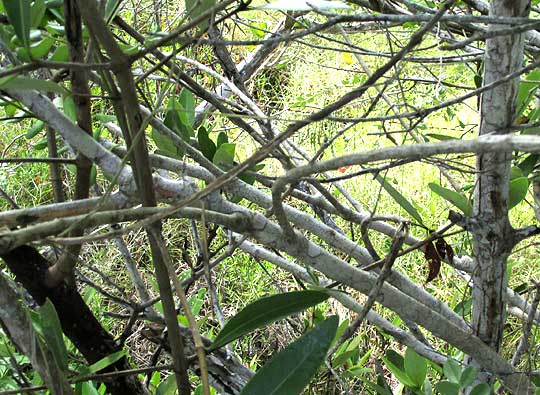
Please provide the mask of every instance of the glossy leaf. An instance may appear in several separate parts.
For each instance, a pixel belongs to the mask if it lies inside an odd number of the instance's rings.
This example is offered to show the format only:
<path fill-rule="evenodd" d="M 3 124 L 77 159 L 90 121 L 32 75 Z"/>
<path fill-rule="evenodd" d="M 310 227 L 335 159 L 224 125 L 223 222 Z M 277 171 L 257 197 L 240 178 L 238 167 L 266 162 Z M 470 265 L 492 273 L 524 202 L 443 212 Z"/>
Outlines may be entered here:
<path fill-rule="evenodd" d="M 472 213 L 472 206 L 468 198 L 462 194 L 452 190 L 443 187 L 437 184 L 433 183 L 429 183 L 428 186 L 432 191 L 444 199 L 451 203 L 460 210 L 467 216 L 470 216 Z"/>
<path fill-rule="evenodd" d="M 297 395 L 301 394 L 326 358 L 326 354 L 335 335 L 339 320 L 335 315 L 318 324 L 315 328 L 292 343 L 280 352 L 261 368 L 242 390 L 241 395 Z"/>
<path fill-rule="evenodd" d="M 81 382 L 76 384 L 75 389 L 75 395 L 99 395 L 99 393 L 96 389 L 93 383 L 89 381 L 84 381 L 86 382 Z"/>
<path fill-rule="evenodd" d="M 518 204 L 523 200 L 524 200 L 527 194 L 529 186 L 529 182 L 527 177 L 519 177 L 510 181 L 510 187 L 508 201 L 508 209 L 510 210 Z"/>
<path fill-rule="evenodd" d="M 2 2 L 10 23 L 13 25 L 16 35 L 24 47 L 28 47 L 30 43 L 31 7 L 31 0 L 3 0 Z"/>
<path fill-rule="evenodd" d="M 46 10 L 46 5 L 44 0 L 34 0 L 34 1 L 31 7 L 31 15 L 30 22 L 31 28 L 38 28 L 41 23 L 45 14 Z"/>
<path fill-rule="evenodd" d="M 63 99 L 62 104 L 62 108 L 64 113 L 69 119 L 75 123 L 77 120 L 77 111 L 76 106 L 74 100 L 72 96 L 65 96 Z"/>
<path fill-rule="evenodd" d="M 67 372 L 68 364 L 68 356 L 63 337 L 63 333 L 59 319 L 54 306 L 48 298 L 45 303 L 39 308 L 39 313 L 42 331 L 46 341 L 47 345 L 50 349 L 60 369 Z"/>
<path fill-rule="evenodd" d="M 456 383 L 445 380 L 444 380 L 435 384 L 435 388 L 438 390 L 441 395 L 459 395 L 460 386 Z"/>
<path fill-rule="evenodd" d="M 60 45 L 55 49 L 53 53 L 50 57 L 49 60 L 55 62 L 65 62 L 69 60 L 69 53 L 68 49 L 66 45 Z"/>
<path fill-rule="evenodd" d="M 405 354 L 404 363 L 405 371 L 410 379 L 412 380 L 415 385 L 415 387 L 420 388 L 423 384 L 426 378 L 428 365 L 426 359 L 421 356 L 414 351 L 411 347 L 408 347 Z"/>
<path fill-rule="evenodd" d="M 81 372 L 84 375 L 93 374 L 102 370 L 108 367 L 127 355 L 125 350 L 121 350 L 107 356 L 103 358 L 91 365 L 87 367 L 82 369 Z"/>
<path fill-rule="evenodd" d="M 260 299 L 250 304 L 229 320 L 215 339 L 210 349 L 216 349 L 256 329 L 291 315 L 295 314 L 324 301 L 330 296 L 327 293 L 319 291 L 309 290 L 278 294 Z"/>
<path fill-rule="evenodd" d="M 210 138 L 207 131 L 204 127 L 200 127 L 198 131 L 197 136 L 199 147 L 202 153 L 207 159 L 212 160 L 216 152 L 216 145 Z"/>
<path fill-rule="evenodd" d="M 376 179 L 382 186 L 399 205 L 420 224 L 424 224 L 421 216 L 415 207 L 398 191 L 389 183 L 386 179 L 377 174 Z"/>
<path fill-rule="evenodd" d="M 36 136 L 44 127 L 44 122 L 40 120 L 38 120 L 34 122 L 34 123 L 28 130 L 25 136 L 28 139 L 30 139 Z"/>
<path fill-rule="evenodd" d="M 179 98 L 179 102 L 182 106 L 184 110 L 183 115 L 183 120 L 185 124 L 191 127 L 193 126 L 195 118 L 195 103 L 194 98 L 192 92 L 184 88 L 180 93 Z"/>
<path fill-rule="evenodd" d="M 217 145 L 218 149 L 222 144 L 224 144 L 228 143 L 228 137 L 226 133 L 222 132 L 221 131 L 218 135 L 217 141 Z"/>
<path fill-rule="evenodd" d="M 33 59 L 37 59 L 38 60 L 43 58 L 48 54 L 54 43 L 54 39 L 50 37 L 45 37 L 44 39 L 38 42 L 34 43 L 29 47 L 24 48 L 22 47 L 17 50 L 17 53 L 20 59 L 24 61 L 29 61 Z"/>
<path fill-rule="evenodd" d="M 105 20 L 107 21 L 111 21 L 118 12 L 120 8 L 119 6 L 120 0 L 108 0 L 106 1 L 105 10 Z"/>

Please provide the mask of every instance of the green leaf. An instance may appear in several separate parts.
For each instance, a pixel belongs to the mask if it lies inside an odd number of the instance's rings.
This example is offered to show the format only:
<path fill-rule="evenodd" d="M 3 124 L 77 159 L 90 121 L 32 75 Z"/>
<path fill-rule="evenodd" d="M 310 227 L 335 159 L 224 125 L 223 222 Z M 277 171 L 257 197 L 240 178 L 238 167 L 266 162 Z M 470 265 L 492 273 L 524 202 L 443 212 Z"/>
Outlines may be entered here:
<path fill-rule="evenodd" d="M 452 382 L 444 380 L 435 384 L 435 387 L 440 394 L 443 395 L 459 395 L 459 391 L 460 389 L 459 384 Z"/>
<path fill-rule="evenodd" d="M 157 153 L 174 158 L 180 159 L 184 156 L 185 152 L 183 148 L 176 145 L 170 137 L 164 134 L 160 131 L 158 129 L 152 128 L 151 137 L 159 149 Z"/>
<path fill-rule="evenodd" d="M 415 207 L 398 191 L 383 177 L 377 174 L 376 179 L 382 186 L 399 205 L 420 224 L 424 224 L 421 216 Z"/>
<path fill-rule="evenodd" d="M 405 370 L 404 363 L 404 357 L 392 349 L 388 349 L 385 353 L 386 358 L 394 365 L 399 368 L 399 369 L 404 371 Z"/>
<path fill-rule="evenodd" d="M 235 148 L 235 144 L 227 143 L 220 145 L 215 154 L 213 158 L 213 163 L 215 164 L 223 170 L 229 170 L 233 166 L 234 162 Z"/>
<path fill-rule="evenodd" d="M 433 133 L 429 133 L 425 135 L 440 141 L 455 140 L 457 139 L 455 137 L 439 134 Z"/>
<path fill-rule="evenodd" d="M 63 4 L 63 0 L 46 0 L 45 3 L 46 7 L 49 8 L 57 8 L 62 6 Z"/>
<path fill-rule="evenodd" d="M 221 131 L 218 135 L 217 141 L 217 145 L 218 149 L 222 144 L 224 144 L 228 143 L 228 137 L 226 133 L 222 132 Z"/>
<path fill-rule="evenodd" d="M 0 88 L 5 89 L 12 89 L 17 91 L 24 90 L 35 90 L 48 92 L 52 92 L 60 94 L 66 94 L 68 93 L 66 89 L 60 85 L 52 81 L 18 76 L 13 78 L 7 77 L 0 79 Z"/>
<path fill-rule="evenodd" d="M 30 22 L 31 28 L 35 28 L 39 27 L 44 16 L 46 11 L 46 7 L 45 2 L 44 0 L 35 0 L 32 5 L 31 8 L 31 13 Z"/>
<path fill-rule="evenodd" d="M 188 13 L 189 19 L 195 19 L 206 11 L 210 9 L 215 6 L 217 0 L 185 0 L 185 8 Z M 207 29 L 209 24 L 210 18 L 199 23 L 198 28 L 203 31 Z"/>
<path fill-rule="evenodd" d="M 166 126 L 174 132 L 184 140 L 188 143 L 193 134 L 193 130 L 191 125 L 186 122 L 186 116 L 184 107 L 174 98 L 171 98 L 168 102 L 165 114 L 164 122 Z"/>
<path fill-rule="evenodd" d="M 95 387 L 93 383 L 89 381 L 85 381 L 87 382 L 81 382 L 76 384 L 75 391 L 75 395 L 99 395 L 99 394 Z"/>
<path fill-rule="evenodd" d="M 90 171 L 89 179 L 90 185 L 91 186 L 95 185 L 97 177 L 97 169 L 95 165 L 96 164 L 92 164 Z"/>
<path fill-rule="evenodd" d="M 61 45 L 56 48 L 51 56 L 50 55 L 49 61 L 56 62 L 67 62 L 69 58 L 69 52 L 67 46 L 68 45 Z"/>
<path fill-rule="evenodd" d="M 31 12 L 30 0 L 2 0 L 3 5 L 8 17 L 10 24 L 13 25 L 16 35 L 24 47 L 28 47 L 30 43 Z"/>
<path fill-rule="evenodd" d="M 188 301 L 192 311 L 192 313 L 195 317 L 199 314 L 205 299 L 206 292 L 206 288 L 201 288 L 198 292 L 190 297 Z"/>
<path fill-rule="evenodd" d="M 48 298 L 45 303 L 39 308 L 39 313 L 41 324 L 41 328 L 46 341 L 47 346 L 49 347 L 60 369 L 67 372 L 68 364 L 68 355 L 63 338 L 63 334 L 59 318 L 53 305 Z"/>
<path fill-rule="evenodd" d="M 44 122 L 40 120 L 38 120 L 34 122 L 34 123 L 28 130 L 25 136 L 28 139 L 30 139 L 36 136 L 44 127 Z"/>
<path fill-rule="evenodd" d="M 77 122 L 77 111 L 75 103 L 72 96 L 64 96 L 63 99 L 62 108 L 65 115 L 73 122 Z"/>
<path fill-rule="evenodd" d="M 469 394 L 470 395 L 490 395 L 491 393 L 491 391 L 489 385 L 485 383 L 483 383 L 476 385 L 471 391 Z"/>
<path fill-rule="evenodd" d="M 385 364 L 390 371 L 398 380 L 398 381 L 406 386 L 414 388 L 416 383 L 409 377 L 404 368 L 404 363 L 401 367 L 399 364 L 393 357 L 388 355 L 388 351 L 394 351 L 392 350 L 388 350 L 386 356 L 382 358 Z"/>
<path fill-rule="evenodd" d="M 461 367 L 459 363 L 453 359 L 452 358 L 448 358 L 445 362 L 443 366 L 443 369 L 445 377 L 449 380 L 454 383 L 459 383 L 459 382 L 461 375 Z"/>
<path fill-rule="evenodd" d="M 33 58 L 38 60 L 44 58 L 49 52 L 53 45 L 55 41 L 52 37 L 45 37 L 44 39 L 38 42 L 34 43 L 29 47 L 22 47 L 17 49 L 17 54 L 20 59 L 24 61 L 31 61 Z"/>
<path fill-rule="evenodd" d="M 465 388 L 472 384 L 477 374 L 476 368 L 473 366 L 468 366 L 462 371 L 459 382 L 461 387 Z"/>
<path fill-rule="evenodd" d="M 121 0 L 107 0 L 105 8 L 105 19 L 106 21 L 110 21 L 115 17 L 118 12 L 120 8 L 118 5 L 120 1 Z"/>
<path fill-rule="evenodd" d="M 297 395 L 301 394 L 325 359 L 326 354 L 335 335 L 339 320 L 337 316 L 332 316 L 319 324 L 315 328 L 292 343 L 280 352 L 261 368 L 242 390 L 241 395 Z"/>
<path fill-rule="evenodd" d="M 176 382 L 175 375 L 171 374 L 164 380 L 159 384 L 156 390 L 156 395 L 174 395 L 177 388 L 177 384 Z"/>
<path fill-rule="evenodd" d="M 81 374 L 86 375 L 93 374 L 102 370 L 108 367 L 127 355 L 125 350 L 121 350 L 107 356 L 103 358 L 91 365 L 82 369 L 81 370 Z"/>
<path fill-rule="evenodd" d="M 405 371 L 409 377 L 413 382 L 417 388 L 420 388 L 423 384 L 426 378 L 428 365 L 426 359 L 416 353 L 411 347 L 408 347 L 405 354 L 404 363 Z"/>
<path fill-rule="evenodd" d="M 33 145 L 34 149 L 34 150 L 39 151 L 44 149 L 48 147 L 48 145 L 47 138 L 45 137 L 41 139 Z"/>
<path fill-rule="evenodd" d="M 477 74 L 474 77 L 474 79 L 475 87 L 478 88 L 482 87 L 483 83 L 483 77 L 481 75 Z"/>
<path fill-rule="evenodd" d="M 365 384 L 373 390 L 379 395 L 393 395 L 391 391 L 384 387 L 379 384 L 371 382 L 367 380 L 365 380 L 361 377 L 359 377 L 364 383 Z"/>
<path fill-rule="evenodd" d="M 212 160 L 216 152 L 216 146 L 214 142 L 209 138 L 206 128 L 200 127 L 198 131 L 197 137 L 200 149 L 202 153 L 207 159 Z"/>
<path fill-rule="evenodd" d="M 523 173 L 520 167 L 518 166 L 512 166 L 510 170 L 510 180 L 513 180 L 519 177 L 523 177 Z"/>
<path fill-rule="evenodd" d="M 429 183 L 428 186 L 432 191 L 444 199 L 451 203 L 465 214 L 466 216 L 470 216 L 472 213 L 472 207 L 471 203 L 468 198 L 464 195 L 455 191 L 445 188 L 437 184 L 433 183 Z"/>
<path fill-rule="evenodd" d="M 184 88 L 180 93 L 179 97 L 179 101 L 182 106 L 184 110 L 183 115 L 184 121 L 186 124 L 186 126 L 192 127 L 194 123 L 195 119 L 195 103 L 194 98 L 192 92 Z"/>
<path fill-rule="evenodd" d="M 260 299 L 250 304 L 229 320 L 217 336 L 210 348 L 210 351 L 216 349 L 248 333 L 253 330 L 316 305 L 326 300 L 329 296 L 326 292 L 310 290 L 301 291 L 279 294 Z"/>
<path fill-rule="evenodd" d="M 537 90 L 540 85 L 540 70 L 535 70 L 526 75 L 524 80 L 520 81 L 517 100 L 517 110 L 521 115 L 534 96 L 535 91 Z"/>
<path fill-rule="evenodd" d="M 508 201 L 508 209 L 510 210 L 518 204 L 523 200 L 524 200 L 527 194 L 529 186 L 529 182 L 527 177 L 519 177 L 510 181 L 510 187 Z"/>
<path fill-rule="evenodd" d="M 540 155 L 536 154 L 529 154 L 518 166 L 521 170 L 523 174 L 523 176 L 528 176 L 534 169 L 540 157 Z"/>

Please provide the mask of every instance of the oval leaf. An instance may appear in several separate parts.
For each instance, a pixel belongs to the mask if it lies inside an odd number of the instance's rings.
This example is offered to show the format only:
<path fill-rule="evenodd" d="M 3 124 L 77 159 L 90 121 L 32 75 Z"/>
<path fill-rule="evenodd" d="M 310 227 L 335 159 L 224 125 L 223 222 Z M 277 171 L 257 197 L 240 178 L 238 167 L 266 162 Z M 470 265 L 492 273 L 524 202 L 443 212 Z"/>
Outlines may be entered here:
<path fill-rule="evenodd" d="M 510 182 L 510 187 L 508 201 L 508 209 L 510 210 L 518 204 L 523 200 L 524 200 L 528 191 L 529 186 L 529 182 L 527 177 L 517 177 Z"/>
<path fill-rule="evenodd" d="M 216 152 L 216 146 L 214 142 L 209 138 L 207 130 L 202 126 L 198 131 L 197 137 L 200 149 L 202 153 L 207 159 L 212 160 Z"/>
<path fill-rule="evenodd" d="M 482 383 L 477 385 L 470 391 L 469 395 L 490 395 L 491 391 L 489 385 L 485 383 Z"/>
<path fill-rule="evenodd" d="M 458 384 L 448 381 L 444 380 L 435 384 L 435 388 L 438 390 L 441 395 L 459 395 L 459 392 L 460 388 Z"/>
<path fill-rule="evenodd" d="M 382 186 L 401 207 L 419 223 L 423 225 L 423 221 L 421 216 L 417 210 L 406 198 L 381 176 L 377 174 L 376 179 Z"/>
<path fill-rule="evenodd" d="M 324 361 L 326 354 L 335 335 L 338 324 L 338 316 L 332 316 L 319 324 L 311 331 L 301 337 L 281 351 L 259 370 L 256 374 L 246 385 L 240 395 L 258 395 L 262 394 L 273 395 L 292 395 L 301 394 Z"/>
<path fill-rule="evenodd" d="M 329 296 L 327 293 L 313 290 L 307 290 L 274 295 L 260 299 L 248 305 L 232 318 L 226 324 L 216 338 L 209 350 L 213 350 L 223 346 L 253 330 L 316 305 L 326 300 Z"/>
<path fill-rule="evenodd" d="M 477 374 L 476 368 L 473 366 L 467 366 L 469 367 L 465 368 L 461 374 L 460 379 L 460 383 L 461 387 L 467 387 L 472 384 Z"/>
<path fill-rule="evenodd" d="M 234 163 L 235 149 L 235 144 L 225 143 L 220 145 L 213 157 L 213 163 L 220 167 L 223 170 L 228 170 L 232 167 Z"/>
<path fill-rule="evenodd" d="M 467 216 L 470 216 L 472 213 L 472 205 L 467 197 L 457 192 L 443 187 L 437 184 L 433 183 L 429 183 L 428 185 L 431 190 L 438 195 L 451 203 L 460 210 Z"/>
<path fill-rule="evenodd" d="M 413 382 L 417 388 L 421 388 L 426 378 L 428 365 L 426 360 L 421 356 L 415 352 L 412 348 L 408 347 L 405 354 L 404 363 L 405 371 L 409 377 Z"/>
<path fill-rule="evenodd" d="M 443 366 L 443 369 L 445 377 L 449 380 L 454 383 L 459 383 L 459 382 L 461 375 L 461 368 L 458 362 L 451 358 L 448 358 L 445 362 Z"/>

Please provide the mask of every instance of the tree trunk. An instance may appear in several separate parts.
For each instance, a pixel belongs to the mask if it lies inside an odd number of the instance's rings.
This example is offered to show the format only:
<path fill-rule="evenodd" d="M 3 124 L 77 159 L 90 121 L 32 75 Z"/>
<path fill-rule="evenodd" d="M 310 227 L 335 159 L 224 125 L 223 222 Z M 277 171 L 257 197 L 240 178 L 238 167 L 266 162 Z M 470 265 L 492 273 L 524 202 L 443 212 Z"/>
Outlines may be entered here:
<path fill-rule="evenodd" d="M 77 289 L 64 283 L 52 288 L 45 287 L 45 275 L 49 267 L 48 263 L 35 248 L 28 246 L 21 246 L 1 256 L 10 270 L 38 304 L 42 305 L 48 297 L 56 309 L 63 331 L 90 364 L 94 363 L 111 354 L 120 350 L 113 337 L 99 323 L 82 298 Z M 149 394 L 135 376 L 119 376 L 106 383 L 108 391 L 113 395 L 145 395 Z M 122 358 L 103 371 L 125 370 L 131 368 L 126 358 Z"/>
<path fill-rule="evenodd" d="M 473 277 L 474 283 L 472 294 L 473 298 L 473 311 L 472 322 L 474 334 L 496 350 L 500 348 L 505 317 L 505 306 L 503 302 L 503 294 L 507 283 L 506 272 L 507 258 L 513 246 L 512 237 L 513 230 L 508 219 L 508 203 L 511 159 L 511 154 L 488 153 L 477 156 L 477 173 L 473 216 L 471 222 L 471 230 L 473 238 L 473 251 L 476 267 Z M 518 89 L 519 77 L 484 93 L 482 97 L 480 135 L 491 133 L 509 133 L 516 116 L 516 100 Z M 514 34 L 487 39 L 484 66 L 484 84 L 489 84 L 520 68 L 523 60 L 524 39 L 522 34 Z M 528 15 L 529 0 L 492 0 L 490 12 L 491 16 L 517 17 Z M 504 27 L 492 24 L 489 28 L 490 32 Z"/>

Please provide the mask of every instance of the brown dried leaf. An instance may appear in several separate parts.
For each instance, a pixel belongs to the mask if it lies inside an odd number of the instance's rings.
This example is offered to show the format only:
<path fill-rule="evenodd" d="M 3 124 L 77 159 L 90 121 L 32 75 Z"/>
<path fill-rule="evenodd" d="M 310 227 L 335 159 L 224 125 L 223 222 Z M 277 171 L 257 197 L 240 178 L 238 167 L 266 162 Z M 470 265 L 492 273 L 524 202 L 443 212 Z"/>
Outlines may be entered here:
<path fill-rule="evenodd" d="M 434 245 L 431 241 L 430 243 L 426 244 L 426 247 L 424 251 L 424 258 L 428 261 L 429 267 L 429 273 L 427 278 L 426 283 L 428 283 L 433 280 L 438 276 L 440 270 L 441 262 L 441 257 Z"/>

